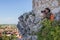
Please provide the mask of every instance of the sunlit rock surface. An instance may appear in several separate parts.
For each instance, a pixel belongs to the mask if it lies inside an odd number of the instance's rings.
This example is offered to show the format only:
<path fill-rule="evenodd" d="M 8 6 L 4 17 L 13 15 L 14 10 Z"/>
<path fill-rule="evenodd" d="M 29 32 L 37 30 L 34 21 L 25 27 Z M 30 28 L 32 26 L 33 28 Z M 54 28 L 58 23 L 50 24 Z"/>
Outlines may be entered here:
<path fill-rule="evenodd" d="M 18 25 L 17 23 L 18 30 L 19 28 L 20 35 L 24 36 L 23 37 L 22 40 L 37 40 L 37 36 L 34 34 L 37 33 L 42 26 L 41 23 L 40 23 L 43 17 L 41 13 L 42 10 L 44 10 L 44 8 L 48 7 L 52 10 L 50 11 L 55 14 L 56 18 L 56 20 L 60 20 L 60 4 L 59 0 L 33 0 L 32 11 L 33 9 L 33 11 L 26 13 L 25 13 L 18 18 L 19 20 Z"/>
<path fill-rule="evenodd" d="M 60 21 L 60 7 L 56 8 L 51 11 L 54 13 L 55 17 L 56 20 L 59 21 Z"/>
<path fill-rule="evenodd" d="M 33 3 L 32 7 L 33 11 L 36 15 L 36 17 L 40 17 L 41 11 L 45 9 L 44 8 L 48 7 L 49 8 L 52 10 L 59 7 L 60 5 L 60 0 L 33 0 L 33 2 L 31 3 Z"/>

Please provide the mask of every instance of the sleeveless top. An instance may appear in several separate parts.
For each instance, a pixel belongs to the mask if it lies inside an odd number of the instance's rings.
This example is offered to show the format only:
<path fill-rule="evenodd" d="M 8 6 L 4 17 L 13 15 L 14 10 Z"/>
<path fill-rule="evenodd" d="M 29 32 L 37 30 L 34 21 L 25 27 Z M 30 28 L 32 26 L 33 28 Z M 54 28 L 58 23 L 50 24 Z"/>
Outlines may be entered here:
<path fill-rule="evenodd" d="M 54 14 L 50 13 L 48 13 L 47 15 L 46 13 L 46 18 L 51 20 L 52 22 L 54 19 Z"/>

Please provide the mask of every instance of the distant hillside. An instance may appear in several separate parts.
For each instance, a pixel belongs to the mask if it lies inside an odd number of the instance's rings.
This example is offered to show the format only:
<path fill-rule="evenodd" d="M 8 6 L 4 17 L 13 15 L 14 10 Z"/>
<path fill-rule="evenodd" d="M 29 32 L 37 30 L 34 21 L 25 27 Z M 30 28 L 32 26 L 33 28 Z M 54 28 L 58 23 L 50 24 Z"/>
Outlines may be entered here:
<path fill-rule="evenodd" d="M 13 27 L 17 28 L 16 25 L 17 24 L 0 24 L 0 27 Z"/>

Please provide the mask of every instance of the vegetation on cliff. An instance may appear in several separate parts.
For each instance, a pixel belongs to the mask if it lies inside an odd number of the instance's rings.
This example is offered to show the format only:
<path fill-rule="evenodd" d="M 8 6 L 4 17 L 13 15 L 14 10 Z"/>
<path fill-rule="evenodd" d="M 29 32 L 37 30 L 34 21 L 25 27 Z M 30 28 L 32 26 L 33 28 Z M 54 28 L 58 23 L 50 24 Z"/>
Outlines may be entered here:
<path fill-rule="evenodd" d="M 59 25 L 60 22 L 56 21 L 51 22 L 50 20 L 44 19 L 42 22 L 43 27 L 39 30 L 41 31 L 37 33 L 38 39 L 39 40 L 60 40 L 60 23 Z"/>

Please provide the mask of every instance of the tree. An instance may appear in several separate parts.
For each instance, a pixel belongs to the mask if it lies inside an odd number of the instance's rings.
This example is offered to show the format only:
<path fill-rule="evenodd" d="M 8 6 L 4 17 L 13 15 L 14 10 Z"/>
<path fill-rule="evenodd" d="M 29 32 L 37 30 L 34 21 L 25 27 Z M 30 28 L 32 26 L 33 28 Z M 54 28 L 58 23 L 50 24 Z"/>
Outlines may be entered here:
<path fill-rule="evenodd" d="M 39 40 L 60 40 L 60 27 L 58 22 L 56 21 L 51 22 L 50 20 L 44 19 L 42 22 L 43 27 L 39 30 L 41 31 L 37 33 L 38 39 Z"/>

